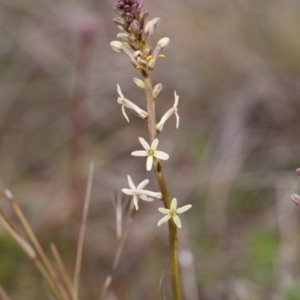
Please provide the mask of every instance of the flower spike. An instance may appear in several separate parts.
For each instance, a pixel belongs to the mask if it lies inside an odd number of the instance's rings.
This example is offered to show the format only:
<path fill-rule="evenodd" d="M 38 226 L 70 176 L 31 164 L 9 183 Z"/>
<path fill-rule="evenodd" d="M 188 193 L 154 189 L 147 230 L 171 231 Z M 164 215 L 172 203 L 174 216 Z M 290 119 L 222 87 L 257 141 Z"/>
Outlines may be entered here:
<path fill-rule="evenodd" d="M 162 208 L 158 208 L 159 212 L 166 214 L 158 223 L 157 225 L 159 226 L 172 218 L 175 224 L 178 228 L 181 228 L 181 222 L 178 216 L 178 214 L 180 214 L 188 210 L 193 206 L 189 204 L 179 208 L 177 208 L 177 199 L 175 198 L 173 198 L 170 207 L 170 209 Z"/>
<path fill-rule="evenodd" d="M 146 150 L 135 151 L 131 153 L 134 156 L 148 156 L 146 164 L 146 168 L 149 172 L 152 168 L 153 161 L 153 157 L 155 157 L 159 159 L 166 160 L 170 157 L 169 156 L 167 153 L 160 151 L 158 151 L 156 150 L 159 142 L 158 139 L 156 139 L 152 142 L 151 146 L 141 137 L 140 136 L 139 140 L 141 144 L 144 148 Z"/>
<path fill-rule="evenodd" d="M 135 206 L 136 210 L 138 210 L 138 198 L 139 198 L 145 201 L 153 201 L 153 198 L 161 199 L 162 197 L 161 193 L 159 192 L 155 192 L 144 190 L 143 189 L 149 182 L 149 180 L 147 179 L 143 181 L 136 187 L 131 178 L 128 174 L 127 176 L 128 180 L 128 182 L 130 189 L 125 189 L 127 188 L 122 189 L 122 192 L 128 195 L 131 195 Z"/>

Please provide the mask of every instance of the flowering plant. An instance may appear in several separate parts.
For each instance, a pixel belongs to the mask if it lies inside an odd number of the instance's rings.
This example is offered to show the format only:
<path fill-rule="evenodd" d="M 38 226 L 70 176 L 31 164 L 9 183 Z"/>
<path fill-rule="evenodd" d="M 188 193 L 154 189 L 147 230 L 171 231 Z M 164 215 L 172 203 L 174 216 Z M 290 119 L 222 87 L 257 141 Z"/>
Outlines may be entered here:
<path fill-rule="evenodd" d="M 158 226 L 168 221 L 169 231 L 172 291 L 174 300 L 181 299 L 178 264 L 178 243 L 177 228 L 181 228 L 181 222 L 178 215 L 190 209 L 193 205 L 186 205 L 177 209 L 177 198 L 172 199 L 168 190 L 165 178 L 160 160 L 165 160 L 169 159 L 169 155 L 162 151 L 157 150 L 159 142 L 157 136 L 162 130 L 167 120 L 175 113 L 176 119 L 176 128 L 179 128 L 179 119 L 178 108 L 179 96 L 174 92 L 175 99 L 174 104 L 162 117 L 157 124 L 155 105 L 157 100 L 163 89 L 163 85 L 159 83 L 152 88 L 151 73 L 154 69 L 157 61 L 159 57 L 164 57 L 162 51 L 166 49 L 170 42 L 170 38 L 166 37 L 159 40 L 157 44 L 153 49 L 151 45 L 151 39 L 154 32 L 160 23 L 160 18 L 155 18 L 147 22 L 146 21 L 149 14 L 143 7 L 142 0 L 118 0 L 115 6 L 115 12 L 120 16 L 113 20 L 121 31 L 117 36 L 118 41 L 112 41 L 110 45 L 117 52 L 123 53 L 128 56 L 131 63 L 141 74 L 142 79 L 137 78 L 133 78 L 134 83 L 145 92 L 147 110 L 144 111 L 131 101 L 125 98 L 119 85 L 117 85 L 117 91 L 119 96 L 117 102 L 122 105 L 122 112 L 127 121 L 129 121 L 125 108 L 132 110 L 137 116 L 147 122 L 149 137 L 149 142 L 140 137 L 139 140 L 144 149 L 132 152 L 132 156 L 142 156 L 147 157 L 146 166 L 147 171 L 154 169 L 160 192 L 154 192 L 142 189 L 150 182 L 147 179 L 143 181 L 136 187 L 128 174 L 128 182 L 131 189 L 122 189 L 123 193 L 131 195 L 136 209 L 138 209 L 138 199 L 149 201 L 156 199 L 163 201 L 164 207 L 158 209 L 160 213 L 167 214 L 158 222 Z"/>

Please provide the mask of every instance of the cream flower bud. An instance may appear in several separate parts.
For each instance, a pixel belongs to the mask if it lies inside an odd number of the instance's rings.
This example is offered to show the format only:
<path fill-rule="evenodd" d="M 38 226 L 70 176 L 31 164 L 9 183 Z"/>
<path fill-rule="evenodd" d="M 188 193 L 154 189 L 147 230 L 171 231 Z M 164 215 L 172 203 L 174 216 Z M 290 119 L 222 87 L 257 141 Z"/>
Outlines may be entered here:
<path fill-rule="evenodd" d="M 148 61 L 148 65 L 149 69 L 152 69 L 150 70 L 154 69 L 156 61 L 157 60 L 153 58 Z"/>
<path fill-rule="evenodd" d="M 159 40 L 157 45 L 162 49 L 160 50 L 163 50 L 169 45 L 170 41 L 171 40 L 167 37 L 165 37 Z"/>
<path fill-rule="evenodd" d="M 152 94 L 154 99 L 157 99 L 163 89 L 163 87 L 162 83 L 158 83 L 158 85 L 157 83 L 153 89 Z"/>
<path fill-rule="evenodd" d="M 146 36 L 150 36 L 153 35 L 154 31 L 154 25 L 153 20 L 149 20 L 151 21 L 148 21 L 144 29 L 144 31 L 146 35 Z"/>
<path fill-rule="evenodd" d="M 112 41 L 110 44 L 111 48 L 115 51 L 118 52 L 122 52 L 124 46 L 122 42 L 116 41 Z"/>
<path fill-rule="evenodd" d="M 133 78 L 134 83 L 140 88 L 143 89 L 145 88 L 145 84 L 141 79 L 137 78 Z"/>

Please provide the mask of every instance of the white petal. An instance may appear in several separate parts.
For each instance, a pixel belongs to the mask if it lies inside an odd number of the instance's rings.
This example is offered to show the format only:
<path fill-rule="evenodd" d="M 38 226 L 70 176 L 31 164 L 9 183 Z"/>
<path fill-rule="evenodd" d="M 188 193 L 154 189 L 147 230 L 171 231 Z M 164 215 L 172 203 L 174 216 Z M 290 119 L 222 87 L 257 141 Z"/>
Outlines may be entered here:
<path fill-rule="evenodd" d="M 120 97 L 123 98 L 124 98 L 124 95 L 123 95 L 120 87 L 117 83 L 117 91 Z"/>
<path fill-rule="evenodd" d="M 179 100 L 179 96 L 177 94 L 175 90 L 174 95 L 175 97 L 174 106 L 175 107 L 179 106 L 178 105 Z"/>
<path fill-rule="evenodd" d="M 148 156 L 146 164 L 146 168 L 148 172 L 149 171 L 152 169 L 153 161 L 153 156 Z"/>
<path fill-rule="evenodd" d="M 178 130 L 179 126 L 179 122 L 180 118 L 178 113 L 177 112 L 175 113 L 176 119 L 176 127 Z"/>
<path fill-rule="evenodd" d="M 159 212 L 163 213 L 164 214 L 169 214 L 170 212 L 170 210 L 165 208 L 158 208 Z"/>
<path fill-rule="evenodd" d="M 133 191 L 130 189 L 124 189 L 126 188 L 122 189 L 122 192 L 128 195 L 134 195 L 135 194 L 134 191 Z"/>
<path fill-rule="evenodd" d="M 139 150 L 141 151 L 135 151 L 131 153 L 131 155 L 136 156 L 148 156 L 148 152 L 144 150 Z"/>
<path fill-rule="evenodd" d="M 166 153 L 162 151 L 155 151 L 154 156 L 158 158 L 158 159 L 167 160 L 169 157 L 170 156 Z"/>
<path fill-rule="evenodd" d="M 139 195 L 143 195 L 148 196 L 152 198 L 162 199 L 162 194 L 159 192 L 154 192 L 146 190 L 136 190 L 136 194 Z"/>
<path fill-rule="evenodd" d="M 177 199 L 175 198 L 173 198 L 171 202 L 170 209 L 172 210 L 176 210 L 177 206 Z"/>
<path fill-rule="evenodd" d="M 122 111 L 123 115 L 128 122 L 129 122 L 129 119 L 126 113 L 124 105 L 122 105 Z"/>
<path fill-rule="evenodd" d="M 146 196 L 147 195 L 139 195 L 139 198 L 145 201 L 153 201 L 155 200 L 151 198 Z"/>
<path fill-rule="evenodd" d="M 154 152 L 156 150 L 159 142 L 158 139 L 154 139 L 151 145 L 151 148 Z"/>
<path fill-rule="evenodd" d="M 136 210 L 138 210 L 139 209 L 138 204 L 138 197 L 135 195 L 133 198 L 133 200 Z"/>
<path fill-rule="evenodd" d="M 149 144 L 146 142 L 146 140 L 141 137 L 139 137 L 139 140 L 142 145 L 143 146 L 145 150 L 149 150 L 150 148 Z"/>
<path fill-rule="evenodd" d="M 148 181 L 150 180 L 146 179 L 140 183 L 137 188 L 137 190 L 141 190 L 150 182 Z"/>
<path fill-rule="evenodd" d="M 180 228 L 181 228 L 181 222 L 178 216 L 176 214 L 174 217 L 173 215 L 173 220 L 177 227 Z"/>
<path fill-rule="evenodd" d="M 171 217 L 170 215 L 167 215 L 165 216 L 159 221 L 157 225 L 159 226 L 164 223 L 168 221 Z"/>
<path fill-rule="evenodd" d="M 182 207 L 181 207 L 176 210 L 177 214 L 183 213 L 184 212 L 188 210 L 193 206 L 191 205 L 186 205 Z"/>
<path fill-rule="evenodd" d="M 136 190 L 136 187 L 133 182 L 130 176 L 128 175 L 127 175 L 129 187 L 133 190 Z"/>

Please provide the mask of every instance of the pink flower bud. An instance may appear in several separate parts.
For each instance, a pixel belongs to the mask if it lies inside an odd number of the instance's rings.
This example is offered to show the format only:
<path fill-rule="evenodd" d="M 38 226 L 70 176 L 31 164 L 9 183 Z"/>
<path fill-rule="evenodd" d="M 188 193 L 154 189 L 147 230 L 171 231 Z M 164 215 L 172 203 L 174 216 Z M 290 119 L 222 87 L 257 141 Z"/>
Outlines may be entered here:
<path fill-rule="evenodd" d="M 292 194 L 291 197 L 291 199 L 293 202 L 294 203 L 299 206 L 300 206 L 300 196 L 297 194 Z"/>

